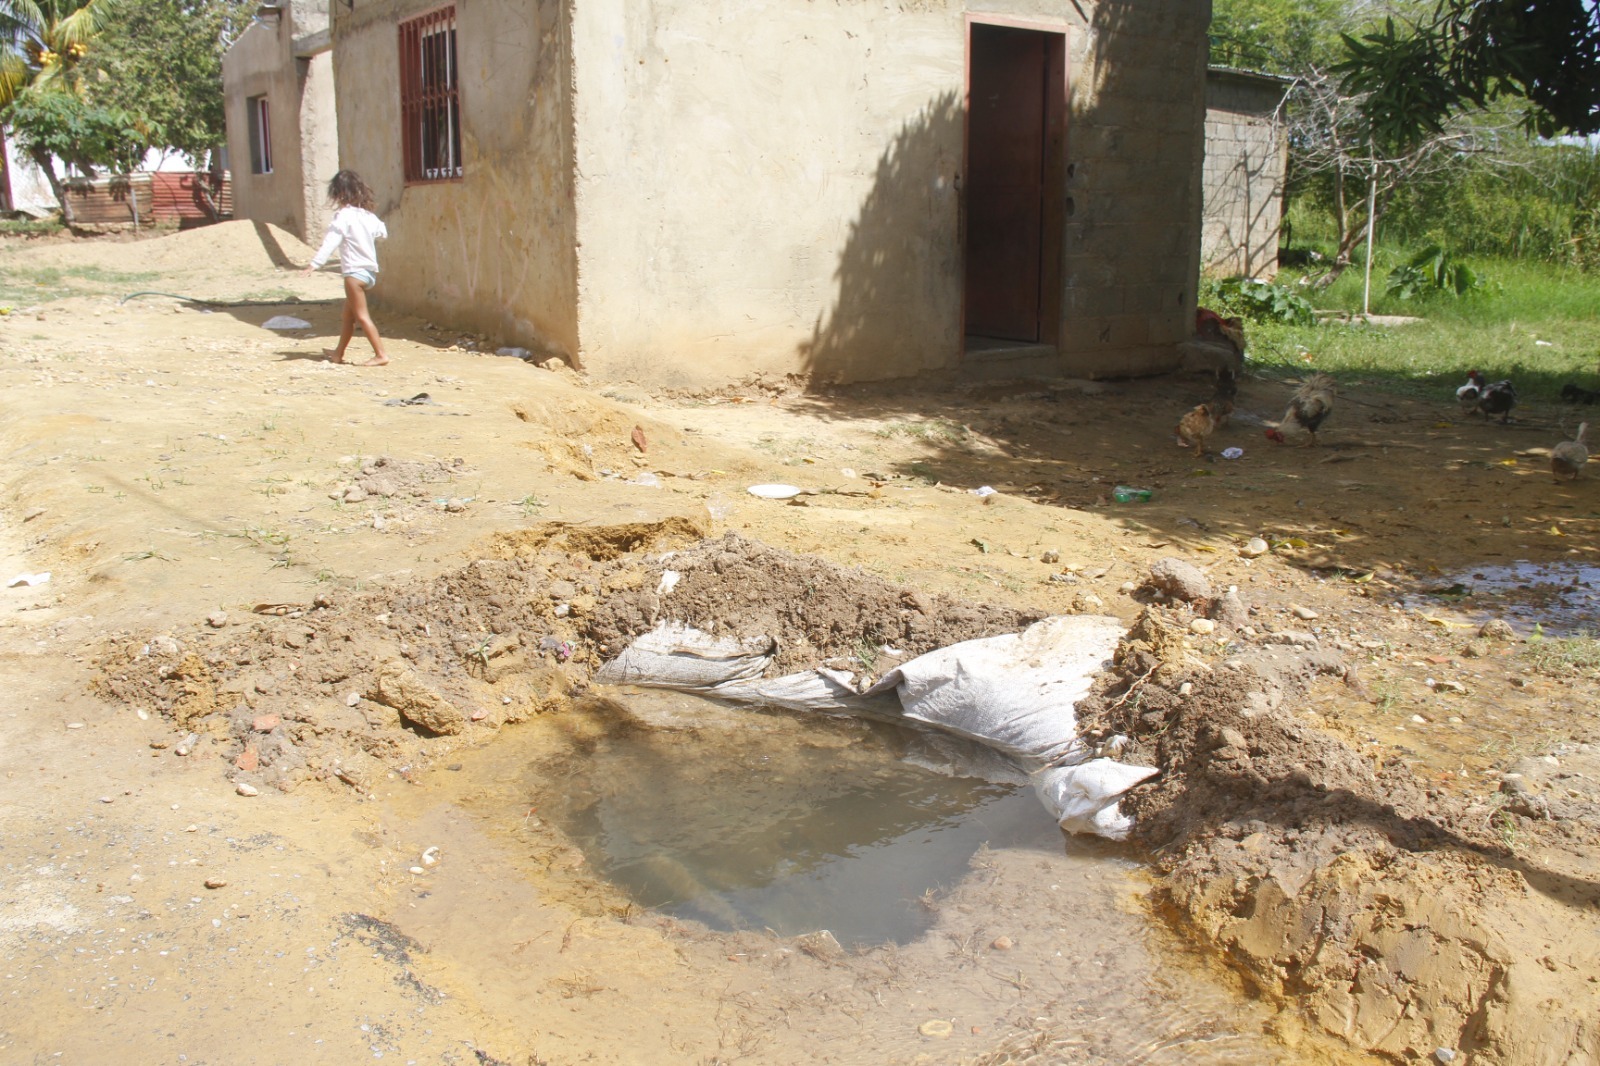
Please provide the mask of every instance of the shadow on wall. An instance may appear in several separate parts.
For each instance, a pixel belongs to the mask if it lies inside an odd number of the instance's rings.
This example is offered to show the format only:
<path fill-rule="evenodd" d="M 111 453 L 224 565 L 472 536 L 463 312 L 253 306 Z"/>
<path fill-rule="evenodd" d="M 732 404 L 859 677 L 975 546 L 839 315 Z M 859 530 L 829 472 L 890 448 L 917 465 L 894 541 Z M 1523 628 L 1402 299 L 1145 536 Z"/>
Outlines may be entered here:
<path fill-rule="evenodd" d="M 879 160 L 873 185 L 853 223 L 835 274 L 838 295 L 832 312 L 817 319 L 811 338 L 800 345 L 802 375 L 820 385 L 884 377 L 880 368 L 889 357 L 912 373 L 945 353 L 904 351 L 908 343 L 917 343 L 906 325 L 907 304 L 930 299 L 954 330 L 959 327 L 960 248 L 948 239 L 960 204 L 948 182 L 962 167 L 963 109 L 956 93 L 944 93 L 903 126 Z M 939 306 L 956 300 L 955 307 Z"/>
<path fill-rule="evenodd" d="M 1134 0 L 1103 0 L 1095 6 L 1090 28 L 1069 31 L 1070 79 L 1066 158 L 1068 174 L 1054 216 L 1064 224 L 1060 345 L 1063 375 L 1085 366 L 1098 378 L 1165 370 L 1158 350 L 1182 340 L 1193 313 L 1198 247 L 1198 157 L 1193 143 L 1165 145 L 1143 116 L 1185 98 L 1159 79 L 1203 78 L 1202 49 L 1193 67 L 1155 64 L 1140 55 L 1166 35 L 1187 33 L 1187 18 L 1175 3 L 1141 10 Z M 900 130 L 880 158 L 874 183 L 853 223 L 836 272 L 837 303 L 800 347 L 802 373 L 816 387 L 952 368 L 962 357 L 963 246 L 949 235 L 961 232 L 962 193 L 948 187 L 951 175 L 964 175 L 964 102 L 955 92 L 939 95 Z M 1192 250 L 1182 247 L 1181 234 L 1169 225 L 1172 203 L 1188 204 L 1194 216 L 1187 230 Z M 1118 368 L 1118 350 L 1129 350 L 1125 367 Z"/>

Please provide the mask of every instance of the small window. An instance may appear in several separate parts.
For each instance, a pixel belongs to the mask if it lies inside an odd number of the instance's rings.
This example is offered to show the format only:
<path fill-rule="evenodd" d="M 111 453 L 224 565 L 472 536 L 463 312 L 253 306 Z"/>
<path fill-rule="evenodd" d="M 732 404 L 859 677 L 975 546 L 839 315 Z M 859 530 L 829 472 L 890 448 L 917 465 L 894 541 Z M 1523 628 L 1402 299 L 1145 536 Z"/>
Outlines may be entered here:
<path fill-rule="evenodd" d="M 255 174 L 268 174 L 272 172 L 270 126 L 268 99 L 263 95 L 248 98 L 246 102 L 247 106 L 247 118 L 250 152 L 251 172 Z"/>
<path fill-rule="evenodd" d="M 455 9 L 452 5 L 399 24 L 401 108 L 404 175 L 406 182 L 427 182 L 461 178 L 462 168 Z"/>

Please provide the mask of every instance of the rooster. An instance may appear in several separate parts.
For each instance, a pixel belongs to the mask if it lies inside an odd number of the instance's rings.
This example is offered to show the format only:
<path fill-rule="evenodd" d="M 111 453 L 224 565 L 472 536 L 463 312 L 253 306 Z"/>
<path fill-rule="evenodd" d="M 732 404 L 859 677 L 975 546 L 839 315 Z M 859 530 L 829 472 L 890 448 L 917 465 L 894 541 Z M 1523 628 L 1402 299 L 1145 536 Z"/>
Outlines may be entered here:
<path fill-rule="evenodd" d="M 1483 374 L 1477 370 L 1470 370 L 1468 375 L 1469 381 L 1456 390 L 1456 397 L 1461 408 L 1463 415 L 1469 415 L 1475 411 L 1482 391 L 1487 383 Z"/>
<path fill-rule="evenodd" d="M 1276 424 L 1269 423 L 1266 432 L 1268 439 L 1280 444 L 1285 443 L 1285 435 L 1282 431 L 1283 427 L 1294 426 L 1304 430 L 1309 436 L 1311 445 L 1316 445 L 1316 431 L 1331 412 L 1336 398 L 1336 389 L 1334 379 L 1325 373 L 1317 373 L 1310 376 L 1293 395 L 1282 419 Z"/>
<path fill-rule="evenodd" d="M 1576 479 L 1581 473 L 1588 462 L 1589 454 L 1586 445 L 1587 422 L 1579 425 L 1579 429 L 1573 440 L 1560 442 L 1551 450 L 1551 467 L 1553 475 L 1558 482 L 1563 479 Z"/>
<path fill-rule="evenodd" d="M 1600 401 L 1600 391 L 1585 389 L 1573 382 L 1563 385 L 1559 395 L 1563 401 L 1570 404 L 1576 404 L 1593 405 Z"/>
<path fill-rule="evenodd" d="M 1483 387 L 1480 391 L 1474 410 L 1483 413 L 1486 419 L 1498 415 L 1503 425 L 1508 423 L 1510 413 L 1518 401 L 1516 390 L 1509 380 L 1503 380 Z"/>

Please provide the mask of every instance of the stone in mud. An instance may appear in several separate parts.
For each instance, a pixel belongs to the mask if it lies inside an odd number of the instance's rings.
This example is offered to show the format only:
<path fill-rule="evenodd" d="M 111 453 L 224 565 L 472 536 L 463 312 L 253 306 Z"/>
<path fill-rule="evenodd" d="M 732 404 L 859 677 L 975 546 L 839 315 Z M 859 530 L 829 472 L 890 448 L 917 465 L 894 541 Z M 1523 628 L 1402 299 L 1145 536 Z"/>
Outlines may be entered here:
<path fill-rule="evenodd" d="M 1186 602 L 1210 599 L 1212 595 L 1212 588 L 1209 581 L 1199 569 L 1191 564 L 1179 559 L 1168 557 L 1159 560 L 1151 566 L 1147 583 L 1166 596 Z"/>
<path fill-rule="evenodd" d="M 412 670 L 399 660 L 391 658 L 380 665 L 369 698 L 398 712 L 406 721 L 436 734 L 449 735 L 459 734 L 466 728 L 467 718 L 465 714 L 422 682 Z"/>
<path fill-rule="evenodd" d="M 796 937 L 793 943 L 803 952 L 825 962 L 841 961 L 845 956 L 845 951 L 831 931 L 824 929 Z"/>
<path fill-rule="evenodd" d="M 1482 624 L 1479 633 L 1480 637 L 1491 640 L 1515 640 L 1515 634 L 1510 624 L 1502 619 L 1492 619 Z"/>

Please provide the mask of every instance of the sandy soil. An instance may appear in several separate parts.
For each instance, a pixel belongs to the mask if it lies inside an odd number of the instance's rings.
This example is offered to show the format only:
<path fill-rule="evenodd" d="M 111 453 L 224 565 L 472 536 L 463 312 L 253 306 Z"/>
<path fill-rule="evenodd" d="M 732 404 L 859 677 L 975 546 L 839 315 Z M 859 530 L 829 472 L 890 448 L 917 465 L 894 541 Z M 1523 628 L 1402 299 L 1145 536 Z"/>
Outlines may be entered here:
<path fill-rule="evenodd" d="M 1208 390 L 1194 379 L 889 387 L 810 395 L 783 382 L 745 382 L 712 396 L 665 395 L 493 355 L 495 342 L 378 311 L 395 362 L 382 370 L 329 365 L 319 357 L 338 324 L 337 278 L 288 272 L 308 251 L 282 232 L 235 223 L 139 243 L 76 242 L 0 246 L 0 269 L 59 272 L 76 294 L 0 316 L 5 492 L 0 512 L 0 576 L 50 571 L 49 582 L 0 590 L 0 647 L 10 694 L 0 709 L 3 1013 L 0 1054 L 7 1062 L 103 1061 L 106 1048 L 140 1049 L 128 1062 L 346 1062 L 383 1055 L 418 1062 L 1221 1062 L 1202 1040 L 1165 1053 L 1119 1046 L 1088 1006 L 1064 1007 L 1050 947 L 1073 916 L 1044 899 L 1036 860 L 1002 854 L 951 893 L 936 938 L 895 952 L 847 956 L 754 934 L 715 934 L 629 912 L 551 829 L 523 820 L 537 859 L 475 829 L 459 767 L 512 731 L 527 751 L 556 751 L 582 729 L 570 703 L 602 660 L 661 616 L 779 638 L 784 666 L 830 661 L 879 672 L 878 645 L 910 653 L 1055 613 L 1112 613 L 1135 629 L 1085 710 L 1090 727 L 1165 771 L 1132 799 L 1152 881 L 1126 905 L 1146 909 L 1182 968 L 1256 997 L 1286 1061 L 1414 1061 L 1453 1051 L 1457 1063 L 1600 1061 L 1600 696 L 1594 679 L 1534 652 L 1523 613 L 1510 635 L 1477 634 L 1508 602 L 1461 591 L 1484 566 L 1593 560 L 1600 534 L 1600 479 L 1554 485 L 1545 463 L 1563 412 L 1529 407 L 1509 427 L 1463 422 L 1450 396 L 1414 403 L 1347 381 L 1319 449 L 1270 446 L 1250 418 L 1280 412 L 1285 384 L 1246 379 L 1236 420 L 1212 441 L 1245 456 L 1202 463 L 1172 443 L 1173 421 Z M 918 987 L 957 970 L 973 995 L 950 1038 L 918 1032 L 932 1010 Z M 1190 562 L 1211 588 L 1166 596 L 1147 581 L 1158 558 Z M 1022 949 L 999 964 L 985 943 L 998 915 Z M 668 605 L 656 593 L 665 550 L 686 577 Z M 744 488 L 771 481 L 807 490 L 789 503 L 753 498 Z M 261 324 L 278 313 L 306 318 L 310 329 L 274 334 Z M 1152 488 L 1150 504 L 1116 504 L 1115 484 Z"/>

